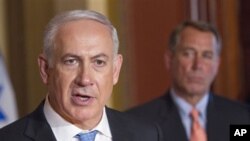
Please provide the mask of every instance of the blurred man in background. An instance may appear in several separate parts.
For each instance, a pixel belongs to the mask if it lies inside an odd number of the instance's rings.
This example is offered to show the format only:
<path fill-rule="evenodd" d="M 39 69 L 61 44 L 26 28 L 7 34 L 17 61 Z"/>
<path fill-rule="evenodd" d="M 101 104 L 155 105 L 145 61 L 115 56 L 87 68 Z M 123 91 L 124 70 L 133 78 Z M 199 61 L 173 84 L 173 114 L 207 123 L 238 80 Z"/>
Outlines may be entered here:
<path fill-rule="evenodd" d="M 250 124 L 249 110 L 246 106 L 218 96 L 211 92 L 210 89 L 211 85 L 215 78 L 220 64 L 221 44 L 220 36 L 215 28 L 211 25 L 207 23 L 197 21 L 186 21 L 176 27 L 170 36 L 169 43 L 169 47 L 166 53 L 165 58 L 166 66 L 170 73 L 169 75 L 171 79 L 171 87 L 163 96 L 143 105 L 130 110 L 129 113 L 136 115 L 147 121 L 156 122 L 162 129 L 164 140 L 169 141 L 228 141 L 230 136 L 229 128 L 230 124 Z"/>

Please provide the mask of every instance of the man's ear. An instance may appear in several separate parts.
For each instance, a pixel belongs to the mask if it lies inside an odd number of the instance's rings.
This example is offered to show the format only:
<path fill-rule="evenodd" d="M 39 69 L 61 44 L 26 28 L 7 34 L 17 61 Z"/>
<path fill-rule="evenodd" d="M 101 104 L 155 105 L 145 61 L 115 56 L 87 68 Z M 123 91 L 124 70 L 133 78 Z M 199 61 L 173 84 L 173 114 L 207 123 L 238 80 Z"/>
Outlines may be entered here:
<path fill-rule="evenodd" d="M 220 68 L 221 59 L 218 55 L 217 61 L 216 59 L 216 63 L 215 66 L 216 64 L 215 69 L 215 74 L 218 74 L 218 72 Z"/>
<path fill-rule="evenodd" d="M 38 57 L 38 61 L 37 59 L 39 67 L 40 75 L 44 84 L 48 84 L 49 73 L 49 69 L 48 71 L 49 67 L 48 61 L 45 57 L 44 54 L 40 54 Z"/>
<path fill-rule="evenodd" d="M 121 68 L 123 60 L 123 58 L 121 54 L 116 54 L 118 55 L 114 58 L 115 60 L 114 59 L 113 73 L 113 84 L 115 85 L 118 81 Z"/>
<path fill-rule="evenodd" d="M 164 56 L 164 60 L 166 69 L 169 70 L 171 66 L 171 63 L 173 55 L 171 51 L 170 50 L 166 50 Z"/>

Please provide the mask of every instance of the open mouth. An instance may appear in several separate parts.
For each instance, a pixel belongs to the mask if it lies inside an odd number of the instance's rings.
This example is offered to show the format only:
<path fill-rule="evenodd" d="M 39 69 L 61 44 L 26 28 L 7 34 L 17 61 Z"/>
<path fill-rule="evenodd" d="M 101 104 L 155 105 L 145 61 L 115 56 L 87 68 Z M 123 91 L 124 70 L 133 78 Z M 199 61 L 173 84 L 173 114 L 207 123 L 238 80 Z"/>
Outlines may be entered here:
<path fill-rule="evenodd" d="M 81 106 L 85 105 L 88 105 L 92 103 L 94 99 L 94 97 L 88 95 L 84 95 L 76 94 L 72 96 L 72 99 L 74 103 L 78 105 L 83 105 Z"/>
<path fill-rule="evenodd" d="M 80 100 L 85 101 L 90 100 L 88 99 L 93 98 L 91 96 L 83 95 L 77 95 L 75 96 L 80 98 Z"/>

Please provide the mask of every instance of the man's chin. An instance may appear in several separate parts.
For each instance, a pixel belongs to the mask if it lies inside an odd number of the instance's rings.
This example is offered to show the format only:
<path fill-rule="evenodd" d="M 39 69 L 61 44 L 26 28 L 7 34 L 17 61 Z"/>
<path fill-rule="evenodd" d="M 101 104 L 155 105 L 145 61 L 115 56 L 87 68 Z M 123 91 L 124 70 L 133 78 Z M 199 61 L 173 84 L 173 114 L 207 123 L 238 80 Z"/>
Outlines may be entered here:
<path fill-rule="evenodd" d="M 204 89 L 200 88 L 191 88 L 193 89 L 188 89 L 188 94 L 194 96 L 203 96 L 206 92 Z"/>

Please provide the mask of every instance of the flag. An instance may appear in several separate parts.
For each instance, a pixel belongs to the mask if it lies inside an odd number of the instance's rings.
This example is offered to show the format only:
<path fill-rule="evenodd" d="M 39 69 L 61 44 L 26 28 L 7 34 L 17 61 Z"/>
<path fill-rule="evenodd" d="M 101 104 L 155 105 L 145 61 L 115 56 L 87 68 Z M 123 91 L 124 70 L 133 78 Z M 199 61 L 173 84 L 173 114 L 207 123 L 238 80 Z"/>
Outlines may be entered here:
<path fill-rule="evenodd" d="M 4 61 L 2 56 L 0 53 L 0 128 L 16 120 L 17 118 L 17 110 L 15 98 L 14 93 L 14 91 L 11 84 L 8 74 L 6 70 Z"/>

